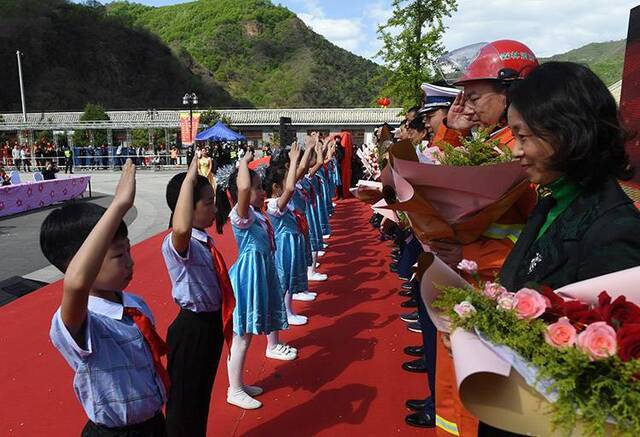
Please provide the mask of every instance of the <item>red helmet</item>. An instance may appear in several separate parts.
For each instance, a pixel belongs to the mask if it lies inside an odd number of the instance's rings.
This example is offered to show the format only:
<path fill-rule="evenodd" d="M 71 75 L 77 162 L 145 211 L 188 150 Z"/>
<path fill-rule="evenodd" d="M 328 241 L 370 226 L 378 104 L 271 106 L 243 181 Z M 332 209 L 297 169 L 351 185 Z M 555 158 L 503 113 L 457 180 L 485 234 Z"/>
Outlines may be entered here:
<path fill-rule="evenodd" d="M 523 79 L 534 69 L 539 65 L 537 58 L 527 46 L 517 41 L 511 40 L 499 40 L 489 43 L 479 43 L 466 46 L 448 53 L 436 60 L 436 66 L 446 81 L 453 85 L 461 85 L 467 82 L 478 80 L 500 80 L 505 81 Z"/>

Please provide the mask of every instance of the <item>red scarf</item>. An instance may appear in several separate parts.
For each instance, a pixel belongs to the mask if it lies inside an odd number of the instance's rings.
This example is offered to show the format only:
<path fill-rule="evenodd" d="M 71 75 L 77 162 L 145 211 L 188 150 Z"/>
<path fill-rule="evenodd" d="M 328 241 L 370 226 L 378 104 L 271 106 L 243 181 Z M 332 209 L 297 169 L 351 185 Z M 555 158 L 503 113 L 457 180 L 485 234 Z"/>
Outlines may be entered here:
<path fill-rule="evenodd" d="M 131 318 L 136 325 L 143 336 L 145 341 L 150 349 L 155 369 L 164 385 L 165 391 L 168 395 L 170 388 L 170 381 L 168 372 L 162 363 L 161 357 L 168 353 L 168 347 L 164 340 L 159 336 L 149 318 L 137 308 L 133 307 L 125 307 L 123 311 L 125 315 Z"/>
<path fill-rule="evenodd" d="M 257 215 L 259 220 L 262 218 L 264 221 L 260 220 L 265 224 L 269 238 L 270 246 L 272 252 L 275 252 L 276 248 L 275 239 L 275 234 L 273 226 L 267 214 L 260 211 L 255 211 L 256 215 Z"/>
<path fill-rule="evenodd" d="M 309 236 L 309 225 L 305 215 L 299 211 L 294 209 L 293 212 L 294 216 L 295 216 L 298 228 L 303 235 L 304 235 L 306 240 Z"/>
<path fill-rule="evenodd" d="M 226 264 L 221 254 L 214 245 L 209 242 L 208 245 L 212 254 L 213 265 L 217 275 L 219 288 L 221 292 L 222 304 L 223 336 L 228 347 L 230 348 L 233 335 L 233 313 L 235 305 L 235 298 L 232 285 L 229 276 Z"/>

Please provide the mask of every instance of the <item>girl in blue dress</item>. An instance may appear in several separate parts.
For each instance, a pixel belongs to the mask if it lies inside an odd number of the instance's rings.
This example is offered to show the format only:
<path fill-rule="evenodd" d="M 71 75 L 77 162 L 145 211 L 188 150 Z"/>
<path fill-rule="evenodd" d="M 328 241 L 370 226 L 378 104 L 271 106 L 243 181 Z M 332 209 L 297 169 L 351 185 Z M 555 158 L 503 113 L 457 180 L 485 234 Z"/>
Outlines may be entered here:
<path fill-rule="evenodd" d="M 323 230 L 328 227 L 328 217 L 326 214 L 326 204 L 320 190 L 317 173 L 323 164 L 321 144 L 316 143 L 314 150 L 316 155 L 311 157 L 310 168 L 306 177 L 301 180 L 301 189 L 311 198 L 307 205 L 307 217 L 309 224 L 310 241 L 312 253 L 312 263 L 308 270 L 308 281 L 327 281 L 327 275 L 316 271 L 317 258 L 324 255 Z M 325 225 L 323 228 L 323 221 Z"/>
<path fill-rule="evenodd" d="M 236 203 L 230 214 L 230 218 L 239 253 L 236 261 L 230 269 L 229 274 L 234 291 L 236 304 L 233 315 L 234 334 L 228 363 L 229 385 L 227 402 L 244 409 L 258 409 L 262 404 L 246 392 L 242 379 L 245 357 L 253 335 L 266 333 L 268 340 L 266 357 L 282 360 L 291 360 L 297 358 L 297 350 L 278 342 L 278 331 L 288 327 L 282 289 L 277 273 L 274 255 L 275 245 L 273 228 L 269 220 L 261 211 L 265 198 L 265 194 L 260 176 L 248 168 L 248 163 L 253 159 L 252 152 L 247 152 L 239 164 L 239 169 L 230 176 L 229 190 L 232 200 Z"/>
<path fill-rule="evenodd" d="M 289 159 L 288 163 L 273 164 L 268 168 L 263 185 L 269 199 L 267 203 L 267 212 L 275 230 L 276 253 L 275 251 L 276 266 L 281 285 L 285 291 L 285 306 L 289 325 L 305 325 L 308 321 L 307 317 L 295 314 L 292 307 L 292 294 L 302 292 L 307 289 L 307 265 L 305 237 L 303 231 L 303 224 L 297 216 L 292 200 L 295 190 L 298 162 L 300 151 L 298 145 L 294 143 L 289 152 Z"/>

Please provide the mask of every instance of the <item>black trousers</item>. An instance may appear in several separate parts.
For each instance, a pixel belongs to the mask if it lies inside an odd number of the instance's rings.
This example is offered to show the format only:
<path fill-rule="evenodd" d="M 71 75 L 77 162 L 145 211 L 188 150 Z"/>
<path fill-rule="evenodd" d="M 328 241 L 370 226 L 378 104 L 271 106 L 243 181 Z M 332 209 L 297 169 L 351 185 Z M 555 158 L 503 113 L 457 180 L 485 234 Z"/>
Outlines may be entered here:
<path fill-rule="evenodd" d="M 436 355 L 437 329 L 428 315 L 425 304 L 421 296 L 418 283 L 413 286 L 417 289 L 418 313 L 418 321 L 421 327 L 423 340 L 423 344 L 425 356 L 424 356 L 427 368 L 427 381 L 430 392 L 430 397 L 432 397 L 435 404 L 435 397 L 436 389 L 435 385 L 436 367 Z M 434 411 L 426 411 L 428 414 L 433 415 Z"/>
<path fill-rule="evenodd" d="M 88 421 L 82 431 L 81 437 L 166 437 L 167 433 L 165 419 L 160 411 L 155 416 L 139 424 L 131 425 L 123 427 L 114 428 L 110 428 Z"/>
<path fill-rule="evenodd" d="M 206 433 L 212 389 L 223 346 L 223 336 L 221 311 L 196 313 L 182 308 L 168 330 L 167 341 L 169 349 L 168 360 L 168 370 L 171 382 L 171 387 L 166 408 L 168 435 L 172 437 L 205 437 Z"/>

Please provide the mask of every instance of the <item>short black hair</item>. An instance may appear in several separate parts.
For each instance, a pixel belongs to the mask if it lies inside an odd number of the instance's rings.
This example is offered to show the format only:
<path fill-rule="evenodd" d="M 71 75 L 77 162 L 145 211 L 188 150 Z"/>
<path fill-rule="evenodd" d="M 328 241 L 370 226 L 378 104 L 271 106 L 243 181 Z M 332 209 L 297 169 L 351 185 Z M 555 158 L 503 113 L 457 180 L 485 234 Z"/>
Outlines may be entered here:
<path fill-rule="evenodd" d="M 77 203 L 73 202 L 55 209 L 46 217 L 41 226 L 40 235 L 40 247 L 46 259 L 57 268 L 64 273 L 71 261 L 107 209 L 92 203 Z M 114 236 L 114 240 L 128 237 L 128 228 L 122 219 Z"/>
<path fill-rule="evenodd" d="M 415 131 L 421 132 L 426 130 L 426 128 L 423 117 L 416 117 L 411 121 L 407 124 L 407 128 L 417 130 Z"/>
<path fill-rule="evenodd" d="M 288 171 L 283 165 L 277 166 L 272 166 L 272 165 L 268 167 L 263 180 L 262 183 L 263 188 L 268 196 L 271 197 L 273 193 L 273 184 L 277 184 L 283 186 Z"/>
<path fill-rule="evenodd" d="M 549 162 L 550 169 L 565 173 L 570 180 L 586 187 L 594 186 L 611 177 L 627 180 L 634 176 L 624 144 L 629 135 L 622 125 L 615 99 L 602 81 L 588 68 L 575 62 L 546 62 L 533 71 L 527 78 L 512 85 L 509 90 L 508 100 L 521 115 L 533 134 L 544 139 L 553 147 L 555 152 Z"/>
<path fill-rule="evenodd" d="M 183 172 L 174 175 L 167 185 L 166 190 L 166 202 L 172 213 L 170 218 L 169 227 L 170 229 L 172 226 L 172 221 L 175 210 L 182 185 L 188 172 Z M 194 209 L 201 196 L 202 188 L 210 184 L 208 179 L 201 175 L 197 175 L 196 183 L 193 190 L 193 205 Z"/>

